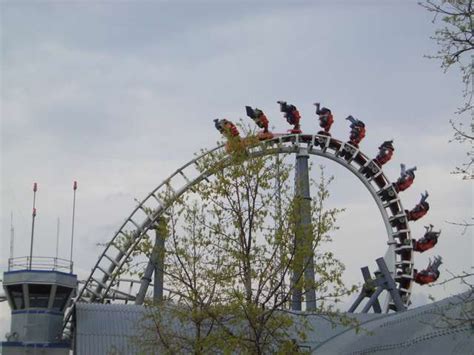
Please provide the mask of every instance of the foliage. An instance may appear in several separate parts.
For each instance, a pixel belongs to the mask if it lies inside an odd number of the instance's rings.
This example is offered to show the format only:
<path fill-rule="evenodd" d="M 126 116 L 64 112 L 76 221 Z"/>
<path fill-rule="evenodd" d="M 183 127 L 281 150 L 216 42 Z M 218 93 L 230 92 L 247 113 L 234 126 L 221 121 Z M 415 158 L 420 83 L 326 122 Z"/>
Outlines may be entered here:
<path fill-rule="evenodd" d="M 435 22 L 440 16 L 443 23 L 442 27 L 436 30 L 432 39 L 436 41 L 439 47 L 438 53 L 427 57 L 441 60 L 441 67 L 446 71 L 453 66 L 458 66 L 462 74 L 462 81 L 465 86 L 463 94 L 466 101 L 465 105 L 460 109 L 461 111 L 472 110 L 473 84 L 473 65 L 472 52 L 474 49 L 474 35 L 473 0 L 458 0 L 444 1 L 428 0 L 419 4 L 434 15 L 433 22 Z"/>
<path fill-rule="evenodd" d="M 294 339 L 304 340 L 308 324 L 294 321 L 294 316 L 288 311 L 290 296 L 296 289 L 315 289 L 318 296 L 317 311 L 339 319 L 332 306 L 343 295 L 353 292 L 356 287 L 346 287 L 342 281 L 344 266 L 329 252 L 318 252 L 318 246 L 331 240 L 330 234 L 336 227 L 335 222 L 340 209 L 326 209 L 330 179 L 326 179 L 321 167 L 321 178 L 316 187 L 317 193 L 311 206 L 312 227 L 296 247 L 294 235 L 300 233 L 299 212 L 302 202 L 300 198 L 295 198 L 290 180 L 290 166 L 283 163 L 281 157 L 268 157 L 265 148 L 250 157 L 247 147 L 254 145 L 258 142 L 251 137 L 246 139 L 232 138 L 227 147 L 229 154 L 219 153 L 209 155 L 201 166 L 201 170 L 212 177 L 193 187 L 193 193 L 179 199 L 168 209 L 165 268 L 165 283 L 169 293 L 167 298 L 157 304 L 151 304 L 140 346 L 169 353 L 262 353 L 273 352 L 290 353 L 299 351 Z M 302 270 L 306 269 L 311 259 L 315 260 L 316 279 L 312 282 L 305 281 Z"/>
<path fill-rule="evenodd" d="M 467 161 L 460 166 L 456 167 L 453 173 L 462 175 L 464 179 L 473 179 L 474 177 L 472 170 L 473 160 L 472 142 L 474 138 L 472 133 L 473 125 L 473 108 L 472 101 L 473 97 L 474 81 L 473 75 L 474 69 L 474 59 L 473 55 L 474 45 L 474 21 L 473 0 L 453 0 L 445 1 L 427 0 L 419 4 L 429 12 L 434 14 L 433 22 L 436 22 L 440 17 L 443 24 L 441 28 L 437 29 L 431 38 L 437 42 L 439 49 L 436 55 L 429 55 L 428 58 L 433 58 L 441 60 L 441 66 L 445 72 L 454 65 L 460 69 L 464 86 L 463 93 L 464 105 L 458 109 L 457 113 L 468 113 L 470 121 L 466 128 L 459 120 L 449 120 L 454 132 L 453 140 L 460 143 L 465 143 L 469 144 L 467 155 Z"/>
<path fill-rule="evenodd" d="M 474 152 L 472 147 L 474 136 L 467 133 L 466 132 L 462 122 L 456 124 L 453 120 L 449 120 L 454 132 L 453 141 L 460 143 L 466 143 L 470 146 L 467 152 L 466 151 L 467 160 L 459 166 L 455 167 L 453 174 L 458 174 L 462 176 L 464 180 L 469 180 L 474 179 L 474 173 L 473 169 L 474 165 Z M 474 123 L 471 121 L 471 132 L 474 127 Z"/>

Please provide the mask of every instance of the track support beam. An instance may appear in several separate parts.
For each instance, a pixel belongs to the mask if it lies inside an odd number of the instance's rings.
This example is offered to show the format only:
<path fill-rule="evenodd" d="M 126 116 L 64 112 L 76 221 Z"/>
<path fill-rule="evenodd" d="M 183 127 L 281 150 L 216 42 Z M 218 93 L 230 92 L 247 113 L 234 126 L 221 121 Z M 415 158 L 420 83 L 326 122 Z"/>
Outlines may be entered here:
<path fill-rule="evenodd" d="M 307 149 L 301 148 L 296 156 L 295 183 L 295 198 L 298 212 L 295 239 L 295 265 L 292 276 L 292 290 L 291 309 L 299 311 L 302 310 L 302 302 L 303 294 L 302 290 L 304 287 L 304 296 L 306 304 L 306 311 L 312 311 L 316 310 L 315 276 L 314 267 L 313 240 L 311 217 L 311 202 L 309 176 L 309 168 L 308 164 L 309 156 Z"/>
<path fill-rule="evenodd" d="M 155 243 L 151 255 L 144 273 L 141 279 L 140 288 L 136 298 L 135 303 L 140 305 L 143 304 L 148 288 L 154 274 L 153 290 L 154 288 L 153 299 L 154 302 L 158 302 L 162 300 L 163 296 L 163 277 L 164 255 L 164 237 L 160 231 L 159 222 L 156 223 L 155 230 Z"/>
<path fill-rule="evenodd" d="M 365 281 L 360 294 L 348 311 L 349 313 L 353 313 L 365 298 L 369 298 L 362 311 L 362 313 L 367 313 L 372 307 L 375 313 L 381 313 L 382 311 L 378 298 L 383 291 L 388 291 L 394 303 L 394 310 L 398 312 L 407 310 L 402 300 L 396 285 L 386 264 L 384 258 L 378 258 L 376 261 L 380 271 L 375 272 L 375 278 L 371 277 L 368 267 L 363 267 L 361 270 Z"/>
<path fill-rule="evenodd" d="M 153 299 L 154 303 L 163 301 L 164 276 L 164 269 L 165 247 L 165 235 L 163 235 L 164 228 L 160 228 L 159 224 L 156 230 L 155 249 L 156 249 L 155 253 L 154 274 L 154 288 Z M 162 223 L 160 219 L 160 225 Z"/>

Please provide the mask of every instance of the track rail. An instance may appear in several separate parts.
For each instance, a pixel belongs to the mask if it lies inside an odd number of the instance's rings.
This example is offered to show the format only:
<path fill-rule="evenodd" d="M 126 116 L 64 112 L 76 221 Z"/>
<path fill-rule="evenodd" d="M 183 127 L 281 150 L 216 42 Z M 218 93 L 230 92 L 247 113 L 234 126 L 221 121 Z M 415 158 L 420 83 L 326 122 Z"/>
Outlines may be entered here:
<path fill-rule="evenodd" d="M 277 137 L 247 148 L 250 157 L 290 153 L 297 153 L 304 148 L 309 154 L 327 158 L 343 166 L 354 174 L 368 190 L 380 211 L 387 232 L 388 246 L 386 261 L 390 271 L 393 274 L 404 303 L 408 306 L 410 297 L 413 278 L 413 253 L 410 228 L 401 201 L 391 183 L 377 164 L 354 146 L 330 137 L 319 135 L 291 134 Z M 210 154 L 222 153 L 222 159 L 219 163 L 225 162 L 228 157 L 223 144 L 213 149 L 204 152 L 178 169 L 152 191 L 139 203 L 107 244 L 84 284 L 78 292 L 66 315 L 64 325 L 66 330 L 70 324 L 73 306 L 77 302 L 95 302 L 102 303 L 112 293 L 116 292 L 116 285 L 120 271 L 142 239 L 153 226 L 156 220 L 166 212 L 173 202 L 200 182 L 212 176 L 212 167 L 203 171 L 203 163 Z M 124 295 L 132 299 L 137 295 Z M 128 244 L 122 241 L 128 239 Z M 390 307 L 388 303 L 385 312 Z"/>

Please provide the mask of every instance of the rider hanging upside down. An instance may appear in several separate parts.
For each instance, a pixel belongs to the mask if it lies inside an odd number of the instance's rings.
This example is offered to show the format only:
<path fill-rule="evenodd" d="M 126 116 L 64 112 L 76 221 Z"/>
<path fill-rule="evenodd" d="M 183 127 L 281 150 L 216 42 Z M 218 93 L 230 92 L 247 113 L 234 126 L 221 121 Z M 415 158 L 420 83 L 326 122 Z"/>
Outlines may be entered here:
<path fill-rule="evenodd" d="M 254 120 L 258 127 L 262 128 L 264 133 L 268 133 L 268 125 L 269 123 L 267 118 L 265 114 L 261 110 L 257 108 L 253 109 L 252 107 L 248 106 L 246 106 L 246 110 L 247 116 Z"/>
<path fill-rule="evenodd" d="M 232 122 L 225 119 L 215 119 L 214 121 L 216 129 L 223 135 L 228 139 L 234 137 L 239 137 L 239 132 L 235 124 L 232 123 Z"/>
<path fill-rule="evenodd" d="M 430 207 L 428 203 L 426 200 L 429 195 L 427 191 L 425 191 L 425 194 L 421 194 L 421 199 L 420 201 L 411 211 L 405 210 L 405 212 L 409 221 L 415 221 L 423 217 L 428 211 Z"/>
<path fill-rule="evenodd" d="M 278 104 L 280 104 L 280 111 L 284 113 L 284 116 L 289 124 L 294 126 L 294 128 L 289 132 L 294 134 L 298 134 L 302 132 L 300 128 L 300 119 L 301 117 L 299 112 L 295 106 L 293 105 L 288 105 L 287 102 L 283 101 L 277 101 Z"/>
<path fill-rule="evenodd" d="M 414 281 L 419 284 L 422 285 L 428 284 L 434 282 L 439 278 L 440 274 L 439 270 L 438 269 L 439 267 L 442 263 L 442 258 L 439 256 L 435 257 L 432 263 L 431 259 L 427 268 L 419 272 L 415 269 L 414 272 Z"/>
<path fill-rule="evenodd" d="M 266 116 L 263 112 L 263 111 L 257 108 L 253 109 L 252 107 L 248 106 L 246 106 L 246 110 L 247 116 L 254 120 L 254 121 L 257 125 L 259 127 L 263 129 L 263 131 L 258 134 L 259 139 L 261 140 L 273 138 L 273 134 L 269 131 L 269 122 Z"/>
<path fill-rule="evenodd" d="M 320 103 L 313 103 L 316 107 L 316 113 L 319 117 L 319 124 L 322 129 L 323 127 L 323 131 L 319 131 L 318 134 L 323 135 L 331 136 L 329 132 L 332 125 L 334 121 L 334 119 L 330 109 L 324 107 L 320 109 Z"/>
<path fill-rule="evenodd" d="M 359 120 L 354 118 L 354 117 L 350 115 L 345 119 L 350 121 L 351 123 L 350 127 L 351 129 L 350 134 L 349 143 L 356 147 L 358 147 L 358 145 L 365 136 L 366 132 L 365 125 L 362 121 Z"/>
<path fill-rule="evenodd" d="M 426 231 L 424 235 L 421 239 L 414 241 L 414 250 L 421 253 L 432 248 L 437 244 L 441 231 L 435 232 L 437 231 L 433 231 L 433 225 L 430 224 L 429 227 L 425 226 Z"/>
<path fill-rule="evenodd" d="M 393 140 L 389 140 L 391 141 L 387 141 L 383 142 L 381 146 L 379 146 L 379 152 L 375 159 L 375 162 L 381 166 L 388 162 L 392 157 L 394 150 L 393 144 Z"/>
<path fill-rule="evenodd" d="M 396 183 L 394 183 L 395 190 L 398 192 L 406 190 L 407 188 L 411 186 L 414 180 L 415 176 L 414 171 L 417 169 L 416 166 L 410 169 L 406 169 L 406 166 L 403 164 L 401 164 L 401 174 Z"/>

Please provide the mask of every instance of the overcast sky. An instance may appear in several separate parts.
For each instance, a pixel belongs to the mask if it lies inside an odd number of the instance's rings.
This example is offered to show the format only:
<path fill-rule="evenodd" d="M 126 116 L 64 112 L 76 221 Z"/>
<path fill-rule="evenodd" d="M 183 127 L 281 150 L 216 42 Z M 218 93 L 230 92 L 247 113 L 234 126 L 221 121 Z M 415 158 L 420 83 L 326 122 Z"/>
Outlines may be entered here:
<path fill-rule="evenodd" d="M 277 99 L 297 104 L 303 117 L 302 129 L 309 134 L 318 130 L 312 102 L 319 101 L 332 109 L 335 119 L 332 135 L 346 141 L 349 129 L 344 117 L 350 114 L 366 122 L 367 135 L 360 149 L 374 157 L 381 142 L 393 138 L 396 149 L 393 160 L 383 169 L 392 181 L 398 177 L 400 163 L 418 167 L 415 184 L 401 195 L 406 208 L 414 207 L 425 188 L 430 194 L 431 211 L 424 219 L 412 224 L 413 237 L 422 237 L 424 225 L 431 223 L 443 231 L 436 249 L 416 257 L 416 267 L 424 269 L 430 256 L 443 255 L 442 277 L 471 268 L 473 257 L 472 233 L 445 222 L 469 220 L 472 215 L 472 184 L 449 173 L 464 160 L 467 147 L 448 142 L 453 136 L 448 122 L 462 103 L 460 74 L 454 70 L 444 75 L 437 62 L 423 57 L 436 52 L 436 44 L 429 39 L 436 27 L 428 14 L 413 1 L 127 1 L 1 1 L 1 209 L 0 272 L 5 271 L 9 255 L 10 215 L 13 211 L 15 234 L 15 256 L 28 255 L 31 223 L 32 182 L 38 182 L 35 255 L 54 256 L 57 218 L 61 221 L 59 250 L 62 257 L 68 257 L 71 224 L 72 180 L 78 180 L 75 261 L 79 278 L 85 278 L 101 252 L 95 244 L 108 241 L 135 206 L 134 198 L 141 199 L 200 149 L 213 147 L 220 138 L 211 121 L 219 116 L 234 120 L 245 116 L 244 105 L 255 105 L 264 110 L 277 132 L 289 129 L 278 110 Z M 357 178 L 332 162 L 313 159 L 314 164 L 324 163 L 335 177 L 330 204 L 347 209 L 338 221 L 341 229 L 335 237 L 334 251 L 347 266 L 347 282 L 359 282 L 361 265 L 375 268 L 375 259 L 385 253 L 386 236 L 382 220 L 372 199 Z M 429 294 L 442 298 L 461 289 L 457 283 L 442 287 L 414 287 L 413 303 L 425 303 Z M 9 328 L 9 309 L 0 304 L 0 339 Z"/>

